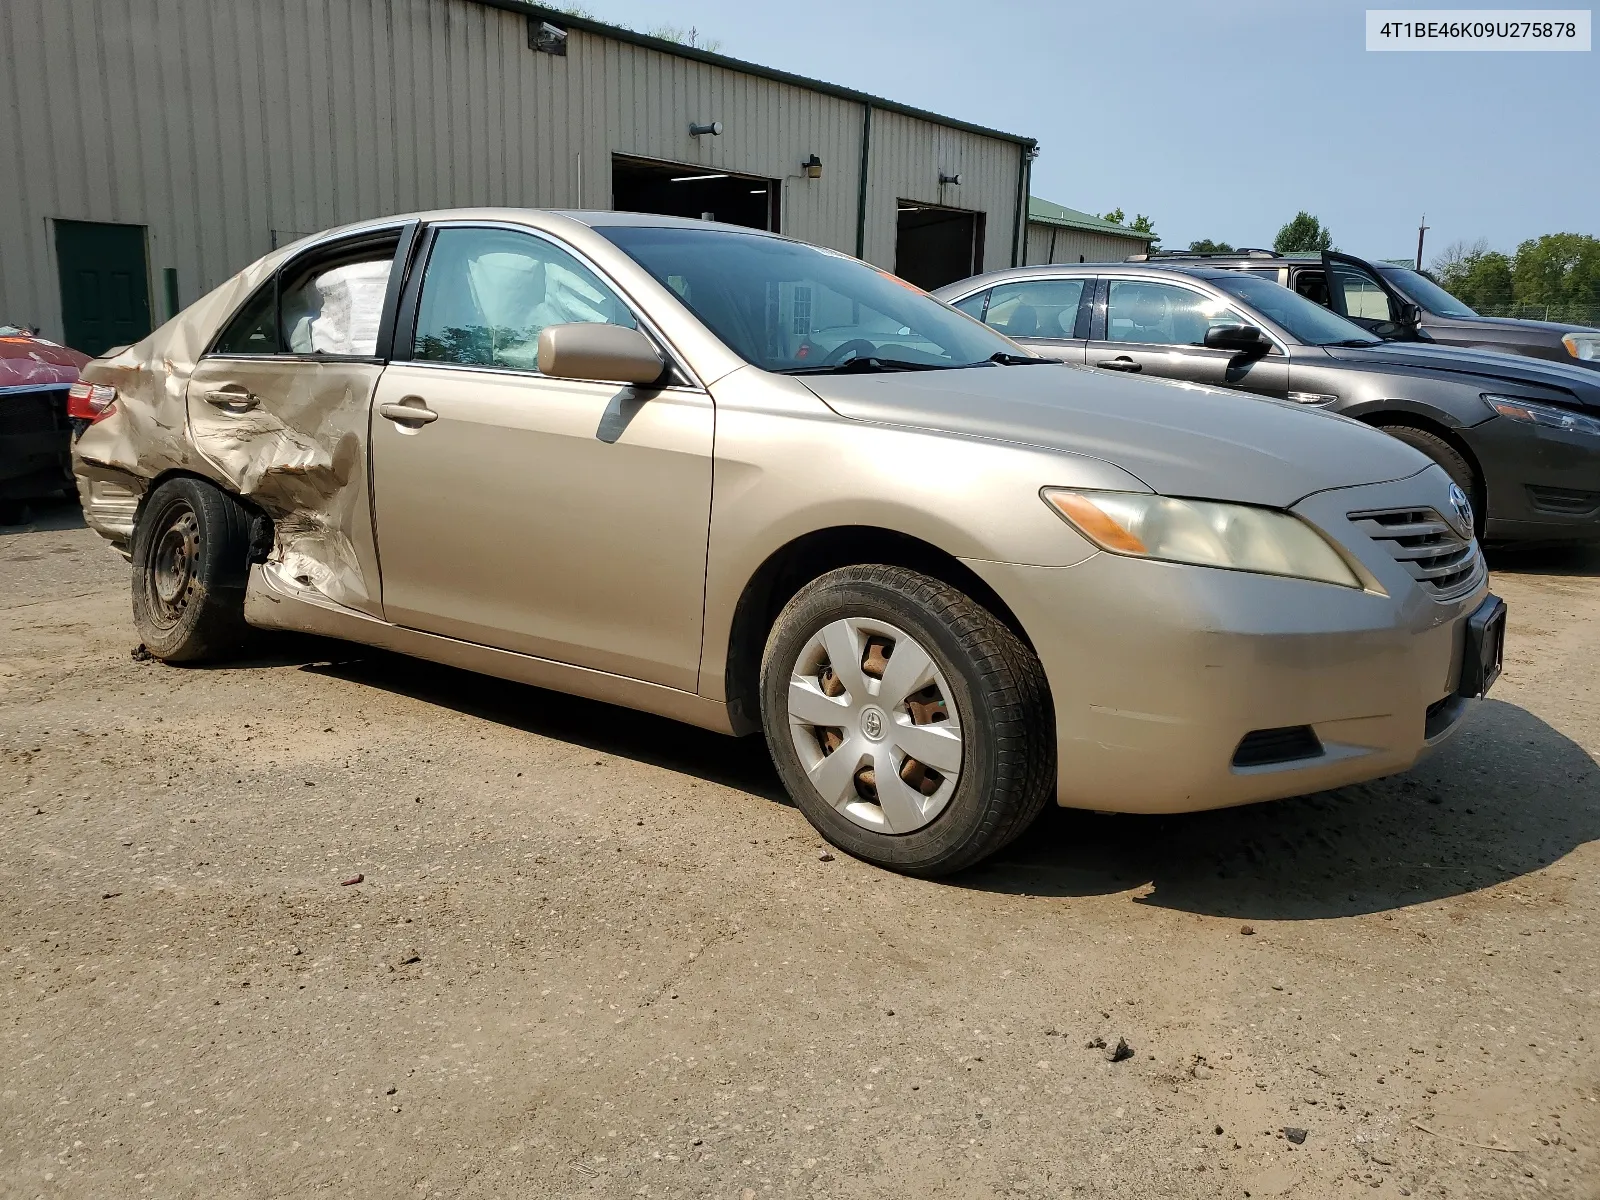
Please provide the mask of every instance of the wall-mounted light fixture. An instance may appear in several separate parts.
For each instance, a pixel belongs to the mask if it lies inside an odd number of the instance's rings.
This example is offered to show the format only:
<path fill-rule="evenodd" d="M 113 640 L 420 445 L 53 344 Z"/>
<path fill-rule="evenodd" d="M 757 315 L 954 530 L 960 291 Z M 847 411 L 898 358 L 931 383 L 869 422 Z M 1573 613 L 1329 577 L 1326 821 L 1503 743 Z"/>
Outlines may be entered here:
<path fill-rule="evenodd" d="M 723 132 L 723 125 L 719 120 L 708 123 L 690 123 L 689 130 L 691 136 L 698 137 L 705 135 L 720 136 Z"/>
<path fill-rule="evenodd" d="M 819 156 L 813 153 L 801 164 L 806 176 L 811 179 L 818 179 L 822 177 L 823 169 L 822 161 Z"/>
<path fill-rule="evenodd" d="M 959 173 L 949 174 L 941 171 L 939 175 L 939 183 L 941 186 L 948 185 L 960 185 L 961 178 Z"/>

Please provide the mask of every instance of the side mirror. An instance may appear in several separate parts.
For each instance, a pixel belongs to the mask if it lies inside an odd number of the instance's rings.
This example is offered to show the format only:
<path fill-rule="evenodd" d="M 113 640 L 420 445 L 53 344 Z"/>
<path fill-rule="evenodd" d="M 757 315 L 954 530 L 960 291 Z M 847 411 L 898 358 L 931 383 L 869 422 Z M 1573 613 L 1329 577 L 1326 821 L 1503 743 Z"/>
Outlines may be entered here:
<path fill-rule="evenodd" d="M 1207 329 L 1203 343 L 1208 348 L 1244 353 L 1265 354 L 1272 345 L 1259 328 L 1249 325 L 1222 325 Z"/>
<path fill-rule="evenodd" d="M 540 372 L 548 377 L 641 385 L 654 383 L 662 377 L 666 364 L 653 342 L 639 330 L 614 325 L 595 323 L 572 323 L 547 327 L 540 332 L 538 343 L 538 365 Z"/>
<path fill-rule="evenodd" d="M 1403 326 L 1416 327 L 1421 321 L 1422 311 L 1419 305 L 1409 302 L 1399 302 L 1398 323 Z"/>

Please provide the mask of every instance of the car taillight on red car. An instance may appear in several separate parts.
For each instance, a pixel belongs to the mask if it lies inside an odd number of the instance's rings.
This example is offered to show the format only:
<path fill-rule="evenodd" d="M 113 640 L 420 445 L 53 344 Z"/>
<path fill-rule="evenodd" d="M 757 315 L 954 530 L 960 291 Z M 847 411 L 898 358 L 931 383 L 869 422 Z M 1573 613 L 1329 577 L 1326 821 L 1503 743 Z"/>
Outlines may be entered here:
<path fill-rule="evenodd" d="M 117 397 L 116 389 L 109 385 L 99 385 L 80 380 L 71 386 L 68 393 L 67 413 L 70 418 L 85 420 L 93 423 L 111 414 Z"/>

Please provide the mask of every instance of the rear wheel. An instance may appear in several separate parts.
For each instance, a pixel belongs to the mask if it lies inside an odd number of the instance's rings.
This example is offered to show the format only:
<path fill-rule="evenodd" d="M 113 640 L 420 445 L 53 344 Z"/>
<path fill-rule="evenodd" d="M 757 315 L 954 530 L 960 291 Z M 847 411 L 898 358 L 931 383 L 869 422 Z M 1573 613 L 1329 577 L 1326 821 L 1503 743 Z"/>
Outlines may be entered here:
<path fill-rule="evenodd" d="M 198 479 L 174 478 L 158 486 L 145 503 L 134 536 L 132 550 L 133 611 L 137 629 L 146 648 L 156 657 L 169 662 L 191 662 L 228 656 L 243 648 L 252 634 L 243 617 L 243 601 L 248 572 L 252 513 L 233 497 Z"/>
<path fill-rule="evenodd" d="M 1440 465 L 1471 501 L 1474 513 L 1475 534 L 1482 538 L 1486 516 L 1487 503 L 1482 484 L 1468 461 L 1456 448 L 1443 438 L 1429 431 L 1406 425 L 1382 426 L 1384 432 L 1416 448 Z"/>
<path fill-rule="evenodd" d="M 783 609 L 769 637 L 762 668 L 762 713 L 767 742 L 784 784 L 797 805 L 828 841 L 859 858 L 906 873 L 930 876 L 952 872 L 975 863 L 1023 832 L 1055 792 L 1053 715 L 1042 668 L 1033 652 L 988 611 L 949 584 L 902 568 L 858 565 L 830 572 L 804 587 Z"/>

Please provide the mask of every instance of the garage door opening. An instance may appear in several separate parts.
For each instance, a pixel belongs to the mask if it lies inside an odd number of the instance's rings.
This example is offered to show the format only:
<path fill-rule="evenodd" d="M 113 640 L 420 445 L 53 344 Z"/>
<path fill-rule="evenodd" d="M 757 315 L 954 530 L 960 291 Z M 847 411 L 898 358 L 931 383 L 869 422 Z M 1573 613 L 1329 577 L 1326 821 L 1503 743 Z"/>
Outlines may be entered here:
<path fill-rule="evenodd" d="M 900 199 L 898 209 L 895 274 L 928 291 L 982 272 L 982 248 L 984 232 L 984 213 L 924 205 Z"/>
<path fill-rule="evenodd" d="M 779 229 L 779 181 L 761 177 L 615 155 L 612 160 L 613 174 L 612 205 L 615 210 L 712 220 L 772 231 Z"/>

